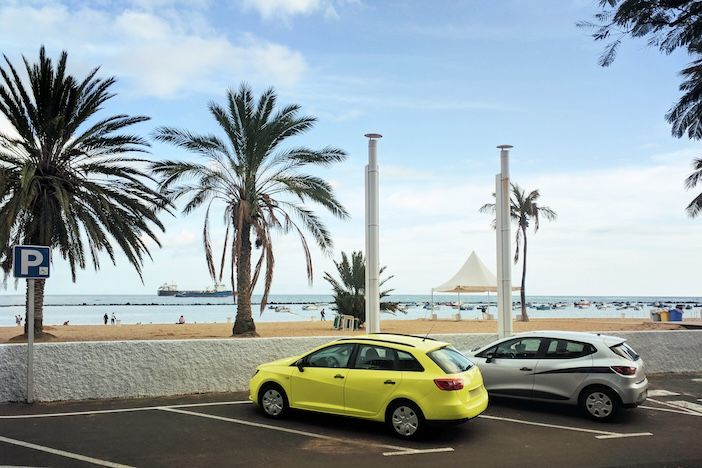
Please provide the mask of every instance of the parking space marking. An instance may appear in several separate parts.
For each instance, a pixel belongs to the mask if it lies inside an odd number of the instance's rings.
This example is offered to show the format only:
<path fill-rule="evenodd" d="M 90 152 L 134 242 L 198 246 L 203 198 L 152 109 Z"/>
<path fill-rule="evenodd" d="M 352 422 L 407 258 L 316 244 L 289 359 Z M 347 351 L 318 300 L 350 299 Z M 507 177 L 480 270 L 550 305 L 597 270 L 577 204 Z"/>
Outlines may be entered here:
<path fill-rule="evenodd" d="M 650 436 L 653 434 L 649 432 L 644 432 L 646 433 L 624 433 L 612 434 L 596 436 L 597 439 L 611 439 L 622 438 L 633 437 L 646 436 Z"/>
<path fill-rule="evenodd" d="M 664 408 L 660 408 L 643 405 L 640 405 L 636 408 L 640 408 L 650 410 L 651 410 L 674 413 L 686 415 L 697 416 L 702 416 L 702 414 L 698 414 L 688 411 L 672 409 Z"/>
<path fill-rule="evenodd" d="M 65 451 L 52 448 L 23 441 L 0 436 L 0 442 L 4 442 L 10 444 L 65 457 L 98 465 L 113 468 L 134 468 L 129 465 L 125 465 L 112 462 Z"/>
<path fill-rule="evenodd" d="M 422 450 L 364 441 L 359 441 L 351 439 L 347 439 L 282 427 L 239 419 L 230 418 L 214 415 L 189 411 L 165 406 L 157 409 L 165 411 L 217 420 L 272 430 L 300 435 L 314 438 L 366 446 L 371 446 L 397 451 L 395 452 L 383 452 L 384 457 L 390 454 L 403 455 L 411 455 L 425 453 L 432 453 L 437 451 L 448 452 L 455 451 L 450 447 L 435 449 Z"/>
<path fill-rule="evenodd" d="M 688 409 L 683 406 L 672 404 L 675 402 L 670 402 L 651 399 L 650 398 L 646 400 L 652 402 L 662 405 L 666 406 L 670 408 L 675 408 L 672 410 L 668 410 L 666 411 L 696 416 L 702 416 L 702 413 Z M 645 406 L 646 409 L 650 409 L 664 411 L 664 408 L 657 408 Z M 639 407 L 644 407 L 643 405 Z"/>
<path fill-rule="evenodd" d="M 656 397 L 669 396 L 679 396 L 680 394 L 681 393 L 671 392 L 666 390 L 660 389 L 655 389 L 653 390 L 648 390 L 648 396 Z"/>
<path fill-rule="evenodd" d="M 421 454 L 434 453 L 453 452 L 455 449 L 448 447 L 444 448 L 426 449 L 419 449 L 415 450 L 415 449 L 403 451 L 389 452 L 385 452 L 381 455 L 386 456 L 397 456 L 412 455 Z"/>
<path fill-rule="evenodd" d="M 695 403 L 687 401 L 679 400 L 681 401 L 673 401 L 667 402 L 671 405 L 677 406 L 683 408 L 692 412 L 698 413 L 702 416 L 702 405 Z"/>
<path fill-rule="evenodd" d="M 165 406 L 152 406 L 150 407 L 140 407 L 124 408 L 104 410 L 81 411 L 75 412 L 49 413 L 26 414 L 20 415 L 0 415 L 0 419 L 25 419 L 70 416 L 101 414 L 157 410 Z M 253 402 L 246 400 L 232 401 L 205 403 L 169 405 L 166 407 L 173 408 L 203 407 L 204 406 L 230 405 L 245 404 L 249 404 Z"/>
<path fill-rule="evenodd" d="M 488 419 L 497 420 L 516 423 L 535 426 L 566 430 L 588 433 L 597 434 L 596 439 L 606 438 L 601 436 L 610 436 L 608 438 L 631 437 L 648 436 L 652 436 L 653 434 L 649 432 L 639 433 L 618 433 L 607 431 L 603 431 L 584 428 L 558 425 L 508 418 L 486 415 L 483 414 L 477 417 Z"/>
<path fill-rule="evenodd" d="M 702 382 L 702 378 L 692 378 L 694 379 L 690 379 L 694 382 Z"/>

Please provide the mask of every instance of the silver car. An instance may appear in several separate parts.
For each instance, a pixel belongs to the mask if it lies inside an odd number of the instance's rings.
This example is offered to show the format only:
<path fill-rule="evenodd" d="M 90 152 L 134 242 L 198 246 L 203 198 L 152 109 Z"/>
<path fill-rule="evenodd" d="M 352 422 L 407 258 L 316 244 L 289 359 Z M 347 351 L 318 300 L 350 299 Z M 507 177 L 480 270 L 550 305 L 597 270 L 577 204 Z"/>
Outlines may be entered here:
<path fill-rule="evenodd" d="M 603 421 L 614 417 L 620 408 L 633 408 L 644 402 L 647 397 L 648 380 L 645 375 L 643 360 L 622 338 L 599 334 L 553 331 L 541 331 L 525 333 L 499 340 L 466 353 L 469 358 L 477 364 L 483 376 L 486 388 L 491 395 L 565 403 L 578 405 L 594 419 Z"/>

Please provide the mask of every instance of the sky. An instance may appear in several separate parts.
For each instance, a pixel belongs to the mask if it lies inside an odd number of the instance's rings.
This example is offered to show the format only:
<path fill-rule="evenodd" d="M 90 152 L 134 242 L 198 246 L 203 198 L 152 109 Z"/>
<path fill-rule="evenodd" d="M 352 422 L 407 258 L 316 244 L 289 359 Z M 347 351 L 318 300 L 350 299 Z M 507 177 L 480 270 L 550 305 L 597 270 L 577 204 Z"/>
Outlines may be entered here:
<path fill-rule="evenodd" d="M 272 294 L 330 294 L 323 272 L 332 271 L 341 251 L 364 250 L 364 167 L 367 161 L 367 132 L 380 132 L 380 261 L 394 277 L 387 285 L 402 294 L 425 294 L 454 275 L 473 249 L 494 272 L 496 251 L 490 216 L 477 211 L 491 199 L 500 158 L 496 145 L 511 144 L 511 179 L 527 190 L 539 189 L 542 203 L 556 211 L 559 218 L 529 233 L 527 295 L 702 295 L 700 272 L 702 252 L 693 247 L 700 238 L 702 219 L 689 219 L 683 210 L 697 192 L 684 190 L 684 180 L 700 153 L 699 142 L 673 138 L 663 116 L 679 96 L 679 71 L 690 59 L 682 53 L 664 56 L 637 40 L 626 40 L 614 64 L 606 69 L 596 64 L 603 47 L 575 24 L 597 12 L 596 0 L 409 1 L 333 0 L 178 0 L 0 1 L 0 50 L 16 65 L 23 55 L 34 61 L 42 43 L 53 56 L 68 50 L 70 72 L 80 76 L 99 65 L 101 76 L 116 76 L 116 96 L 105 107 L 104 114 L 149 115 L 151 120 L 133 129 L 146 136 L 162 124 L 215 134 L 219 131 L 206 108 L 209 101 L 222 102 L 227 90 L 247 81 L 258 94 L 273 85 L 282 104 L 296 103 L 319 120 L 313 130 L 288 143 L 316 148 L 331 145 L 344 149 L 350 157 L 342 164 L 314 172 L 329 181 L 352 218 L 343 222 L 319 210 L 336 243 L 332 256 L 313 248 L 314 282 L 308 285 L 300 242 L 293 236 L 274 237 L 276 260 Z M 201 239 L 204 214 L 200 211 L 188 215 L 164 216 L 163 248 L 152 250 L 153 261 L 145 262 L 142 281 L 122 255 L 114 267 L 105 255 L 100 271 L 82 270 L 73 284 L 67 264 L 57 257 L 46 294 L 153 294 L 161 283 L 175 281 L 183 290 L 210 286 Z M 194 156 L 161 144 L 153 144 L 151 158 L 192 160 Z M 521 267 L 513 266 L 513 281 L 521 279 Z M 0 131 L 12 131 L 7 121 L 0 119 Z M 223 229 L 216 226 L 215 242 L 223 240 Z M 10 284 L 0 295 L 20 293 Z"/>

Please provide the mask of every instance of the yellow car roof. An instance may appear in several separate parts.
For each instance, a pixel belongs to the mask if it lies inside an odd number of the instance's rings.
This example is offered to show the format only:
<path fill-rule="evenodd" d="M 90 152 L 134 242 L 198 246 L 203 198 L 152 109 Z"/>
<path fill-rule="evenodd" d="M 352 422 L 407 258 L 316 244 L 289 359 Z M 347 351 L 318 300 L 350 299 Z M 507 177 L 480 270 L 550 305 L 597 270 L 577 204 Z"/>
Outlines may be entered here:
<path fill-rule="evenodd" d="M 426 352 L 434 350 L 448 345 L 448 343 L 428 338 L 410 335 L 386 333 L 375 333 L 365 335 L 346 338 L 342 338 L 338 341 L 344 341 L 361 343 L 392 344 L 405 346 Z"/>

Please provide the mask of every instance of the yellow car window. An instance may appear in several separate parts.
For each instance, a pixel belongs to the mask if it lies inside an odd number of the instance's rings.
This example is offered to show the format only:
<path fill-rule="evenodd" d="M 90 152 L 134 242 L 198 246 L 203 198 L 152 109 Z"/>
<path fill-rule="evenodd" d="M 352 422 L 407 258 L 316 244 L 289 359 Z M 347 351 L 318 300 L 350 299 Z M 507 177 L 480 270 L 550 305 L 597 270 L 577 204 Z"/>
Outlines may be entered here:
<path fill-rule="evenodd" d="M 337 368 L 343 368 L 348 367 L 349 359 L 353 350 L 354 344 L 342 344 L 327 347 L 310 354 L 305 360 L 305 365 L 309 367 Z"/>
<path fill-rule="evenodd" d="M 389 348 L 372 345 L 361 345 L 359 351 L 355 367 L 359 369 L 395 370 L 396 351 Z"/>

